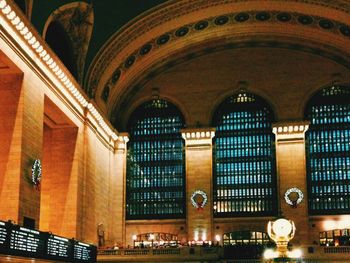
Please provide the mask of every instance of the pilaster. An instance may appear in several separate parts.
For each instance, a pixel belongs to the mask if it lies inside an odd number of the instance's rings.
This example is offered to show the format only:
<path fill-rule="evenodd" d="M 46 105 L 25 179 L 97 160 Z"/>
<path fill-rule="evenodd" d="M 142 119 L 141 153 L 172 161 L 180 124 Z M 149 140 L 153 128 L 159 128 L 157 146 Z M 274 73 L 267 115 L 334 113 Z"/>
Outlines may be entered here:
<path fill-rule="evenodd" d="M 309 127 L 308 122 L 300 121 L 298 122 L 289 122 L 277 123 L 273 125 L 273 132 L 276 136 L 276 158 L 277 168 L 278 184 L 279 194 L 278 192 L 279 208 L 282 216 L 295 222 L 297 231 L 292 243 L 298 245 L 308 240 L 308 216 L 307 193 L 306 167 L 305 144 L 305 133 Z M 300 203 L 301 204 L 291 205 L 287 204 L 285 197 L 286 190 L 297 187 L 303 194 L 303 198 Z M 294 192 L 287 196 L 291 199 L 295 199 L 298 198 L 298 194 Z"/>
<path fill-rule="evenodd" d="M 120 133 L 117 140 L 115 142 L 115 151 L 114 155 L 115 165 L 114 169 L 112 169 L 111 184 L 111 189 L 112 189 L 110 197 L 112 201 L 112 208 L 111 212 L 112 212 L 109 216 L 111 220 L 112 232 L 112 236 L 115 241 L 118 245 L 125 245 L 125 208 L 126 202 L 125 198 L 126 194 L 126 187 L 125 189 L 126 181 L 126 176 L 127 154 L 127 143 L 129 140 L 129 135 L 126 133 Z"/>
<path fill-rule="evenodd" d="M 186 158 L 186 203 L 187 213 L 186 217 L 187 225 L 187 231 L 188 241 L 198 240 L 200 241 L 213 240 L 213 217 L 212 182 L 212 139 L 215 134 L 215 128 L 197 128 L 193 129 L 182 129 L 182 135 L 185 140 L 185 144 L 186 150 L 185 154 Z M 203 196 L 194 196 L 196 191 L 203 191 L 206 195 L 207 199 L 205 204 Z M 197 202 L 203 202 L 198 208 L 193 205 L 191 201 L 192 196 Z"/>

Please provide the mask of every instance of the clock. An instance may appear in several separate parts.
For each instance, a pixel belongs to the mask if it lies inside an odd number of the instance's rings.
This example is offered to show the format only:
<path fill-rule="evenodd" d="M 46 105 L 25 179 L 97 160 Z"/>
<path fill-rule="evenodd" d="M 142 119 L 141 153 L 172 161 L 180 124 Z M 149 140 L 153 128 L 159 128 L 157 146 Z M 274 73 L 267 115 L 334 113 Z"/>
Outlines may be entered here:
<path fill-rule="evenodd" d="M 282 237 L 287 236 L 292 232 L 293 228 L 291 222 L 285 219 L 279 219 L 274 222 L 273 221 L 272 229 L 274 233 L 278 236 Z"/>

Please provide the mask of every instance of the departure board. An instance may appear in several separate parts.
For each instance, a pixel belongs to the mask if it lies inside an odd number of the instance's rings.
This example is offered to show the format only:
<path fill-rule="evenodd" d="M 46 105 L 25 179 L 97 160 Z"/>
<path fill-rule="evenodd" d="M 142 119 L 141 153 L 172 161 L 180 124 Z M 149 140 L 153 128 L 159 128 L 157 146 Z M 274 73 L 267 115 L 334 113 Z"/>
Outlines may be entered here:
<path fill-rule="evenodd" d="M 70 240 L 69 239 L 53 235 L 49 235 L 47 242 L 47 253 L 48 257 L 57 259 L 62 258 L 62 260 L 67 259 L 70 257 L 72 249 L 72 244 Z"/>
<path fill-rule="evenodd" d="M 0 254 L 13 255 L 24 257 L 47 259 L 57 261 L 84 263 L 91 263 L 96 262 L 97 252 L 96 246 L 80 242 L 76 240 L 62 237 L 47 232 L 43 232 L 19 226 L 10 222 L 6 222 L 0 221 Z"/>
<path fill-rule="evenodd" d="M 76 242 L 74 245 L 74 262 L 94 262 L 95 259 L 96 261 L 96 247 L 80 242 Z"/>
<path fill-rule="evenodd" d="M 0 221 L 0 251 L 5 251 L 7 248 L 7 242 L 8 230 L 6 226 L 5 222 Z"/>
<path fill-rule="evenodd" d="M 10 245 L 9 249 L 14 251 L 14 254 L 24 255 L 28 254 L 41 256 L 45 254 L 45 240 L 40 236 L 40 232 L 35 230 L 17 226 L 13 226 L 10 233 Z"/>

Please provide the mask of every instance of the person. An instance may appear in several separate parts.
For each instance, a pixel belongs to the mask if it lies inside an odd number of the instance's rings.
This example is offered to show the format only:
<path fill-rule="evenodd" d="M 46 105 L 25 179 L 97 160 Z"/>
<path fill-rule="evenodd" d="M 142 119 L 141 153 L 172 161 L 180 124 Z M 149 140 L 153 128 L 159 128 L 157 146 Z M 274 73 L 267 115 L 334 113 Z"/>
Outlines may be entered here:
<path fill-rule="evenodd" d="M 105 236 L 104 230 L 104 226 L 101 222 L 98 226 L 97 230 L 98 240 L 98 245 L 99 247 L 103 247 L 105 244 L 105 239 L 104 234 Z"/>

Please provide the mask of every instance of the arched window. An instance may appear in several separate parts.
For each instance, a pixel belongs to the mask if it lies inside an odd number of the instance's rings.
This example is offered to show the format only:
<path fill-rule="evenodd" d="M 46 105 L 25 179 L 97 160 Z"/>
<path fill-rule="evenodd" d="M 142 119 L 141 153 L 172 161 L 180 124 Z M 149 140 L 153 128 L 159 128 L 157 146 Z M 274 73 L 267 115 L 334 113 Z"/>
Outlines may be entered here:
<path fill-rule="evenodd" d="M 46 41 L 52 49 L 61 60 L 67 68 L 76 79 L 77 76 L 77 68 L 76 63 L 74 60 L 73 47 L 70 39 L 63 26 L 57 21 L 52 21 L 47 29 L 45 39 Z"/>
<path fill-rule="evenodd" d="M 128 130 L 130 134 L 130 140 L 128 144 L 127 177 L 127 194 L 126 198 L 127 208 L 127 219 L 150 219 L 173 218 L 180 218 L 185 217 L 185 183 L 184 152 L 183 150 L 184 142 L 181 136 L 180 129 L 184 127 L 184 120 L 182 115 L 176 107 L 167 101 L 158 99 L 154 99 L 138 107 L 132 115 L 128 125 Z"/>
<path fill-rule="evenodd" d="M 306 108 L 306 119 L 310 121 L 309 129 L 306 135 L 307 170 L 309 209 L 309 213 L 317 215 L 328 214 L 341 214 L 350 212 L 350 110 L 350 89 L 342 86 L 335 86 L 321 90 L 309 102 Z"/>
<path fill-rule="evenodd" d="M 274 215 L 277 213 L 275 160 L 274 137 L 271 126 L 273 119 L 273 114 L 271 109 L 263 99 L 255 95 L 242 92 L 228 98 L 220 105 L 215 114 L 213 122 L 216 129 L 216 134 L 214 138 L 214 162 L 213 166 L 214 182 L 214 215 L 218 217 L 227 216 L 257 216 Z"/>

